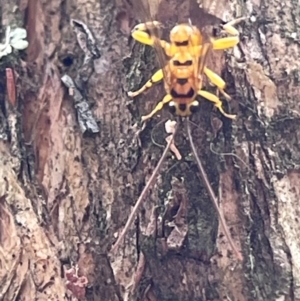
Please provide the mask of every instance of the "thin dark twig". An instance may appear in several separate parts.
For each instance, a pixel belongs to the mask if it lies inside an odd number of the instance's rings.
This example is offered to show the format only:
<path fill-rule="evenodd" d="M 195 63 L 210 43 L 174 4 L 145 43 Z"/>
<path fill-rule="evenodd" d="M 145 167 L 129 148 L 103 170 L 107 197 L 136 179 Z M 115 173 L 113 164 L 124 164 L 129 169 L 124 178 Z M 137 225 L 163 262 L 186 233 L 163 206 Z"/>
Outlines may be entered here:
<path fill-rule="evenodd" d="M 177 124 L 175 128 L 175 129 L 157 165 L 146 185 L 143 190 L 136 203 L 124 227 L 121 233 L 113 247 L 112 246 L 111 252 L 112 252 L 116 251 L 121 241 L 122 241 L 129 229 L 134 220 L 137 213 L 147 193 L 155 181 L 159 172 L 160 169 L 166 157 L 172 143 L 174 139 L 177 129 Z"/>
<path fill-rule="evenodd" d="M 188 138 L 190 142 L 191 147 L 202 178 L 208 191 L 211 198 L 219 216 L 222 227 L 225 234 L 232 249 L 240 261 L 243 261 L 243 257 L 241 253 L 239 252 L 232 239 L 230 233 L 223 215 L 219 207 L 217 199 L 211 186 L 208 180 L 207 174 L 206 173 L 203 167 L 200 159 L 198 155 L 192 138 L 190 124 L 188 118 L 187 119 L 187 126 Z"/>

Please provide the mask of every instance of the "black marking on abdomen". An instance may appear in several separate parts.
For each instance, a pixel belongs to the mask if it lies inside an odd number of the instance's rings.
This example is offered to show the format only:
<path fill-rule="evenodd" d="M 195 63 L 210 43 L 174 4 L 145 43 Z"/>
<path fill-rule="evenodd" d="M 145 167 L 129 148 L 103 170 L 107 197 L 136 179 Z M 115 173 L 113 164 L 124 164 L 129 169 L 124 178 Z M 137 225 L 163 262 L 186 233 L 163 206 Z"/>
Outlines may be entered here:
<path fill-rule="evenodd" d="M 188 60 L 182 63 L 180 61 L 176 60 L 174 60 L 173 63 L 174 66 L 191 66 L 193 62 L 191 61 L 193 60 Z"/>
<path fill-rule="evenodd" d="M 179 47 L 182 46 L 188 46 L 188 41 L 184 41 L 182 42 L 175 42 L 175 45 Z"/>
<path fill-rule="evenodd" d="M 181 85 L 185 85 L 188 81 L 188 79 L 182 78 L 183 79 L 177 78 L 176 82 Z"/>
<path fill-rule="evenodd" d="M 187 94 L 178 94 L 173 88 L 170 93 L 173 98 L 192 98 L 194 95 L 194 89 L 191 88 Z"/>

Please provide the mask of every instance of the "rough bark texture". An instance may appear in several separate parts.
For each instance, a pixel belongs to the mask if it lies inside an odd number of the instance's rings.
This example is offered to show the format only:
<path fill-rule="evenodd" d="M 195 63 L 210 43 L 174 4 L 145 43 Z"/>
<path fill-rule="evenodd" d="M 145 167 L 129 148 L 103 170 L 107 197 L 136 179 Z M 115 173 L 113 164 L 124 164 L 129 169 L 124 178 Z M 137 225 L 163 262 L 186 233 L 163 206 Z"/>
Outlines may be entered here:
<path fill-rule="evenodd" d="M 113 255 L 109 251 L 130 213 L 132 207 L 159 159 L 163 149 L 152 142 L 166 145 L 163 118 L 170 117 L 165 111 L 155 117 L 137 139 L 140 116 L 150 111 L 162 96 L 163 89 L 155 88 L 131 102 L 125 91 L 141 86 L 157 67 L 154 52 L 146 47 L 127 41 L 131 24 L 121 0 L 79 1 L 42 0 L 0 1 L 1 27 L 3 33 L 8 25 L 27 28 L 29 45 L 26 51 L 12 54 L 0 60 L 0 154 L 0 300 L 108 300 L 259 300 L 300 300 L 300 228 L 298 220 L 300 192 L 299 103 L 300 88 L 299 4 L 297 0 L 281 0 L 217 2 L 218 17 L 229 20 L 242 15 L 252 17 L 240 25 L 241 43 L 230 54 L 214 56 L 212 69 L 223 76 L 228 83 L 227 92 L 234 97 L 230 107 L 239 117 L 233 122 L 226 120 L 205 101 L 201 102 L 201 112 L 192 118 L 199 127 L 194 127 L 193 136 L 215 192 L 220 196 L 221 206 L 235 241 L 243 253 L 243 264 L 236 261 L 218 225 L 218 217 L 200 178 L 182 127 L 176 138 L 176 145 L 184 158 L 180 162 L 170 154 L 155 186 L 149 193 L 136 225 L 131 227 L 122 247 Z M 60 79 L 64 74 L 80 81 L 83 95 L 90 107 L 95 131 L 83 131 L 79 125 L 80 111 L 73 101 L 74 91 L 65 87 Z M 74 28 L 70 25 L 72 19 L 85 23 L 95 38 L 98 54 L 86 52 L 79 46 Z M 18 103 L 15 107 L 7 101 L 5 68 L 13 68 L 17 76 Z M 213 153 L 211 148 L 218 153 L 232 153 L 237 155 L 226 156 Z"/>

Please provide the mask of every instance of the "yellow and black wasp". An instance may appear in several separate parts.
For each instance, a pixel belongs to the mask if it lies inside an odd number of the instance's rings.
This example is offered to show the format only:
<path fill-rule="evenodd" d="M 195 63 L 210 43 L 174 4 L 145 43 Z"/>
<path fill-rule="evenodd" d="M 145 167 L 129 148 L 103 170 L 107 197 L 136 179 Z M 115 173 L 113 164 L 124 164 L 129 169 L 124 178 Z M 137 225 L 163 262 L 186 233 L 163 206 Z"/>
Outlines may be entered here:
<path fill-rule="evenodd" d="M 226 84 L 222 78 L 205 66 L 206 58 L 210 50 L 221 50 L 231 48 L 237 45 L 239 41 L 238 31 L 232 25 L 239 20 L 235 20 L 222 25 L 222 29 L 232 36 L 218 39 L 206 38 L 201 32 L 198 27 L 192 24 L 189 18 L 189 22 L 176 25 L 172 29 L 169 36 L 170 42 L 158 38 L 153 32 L 158 31 L 162 24 L 156 21 L 139 24 L 133 28 L 132 37 L 140 43 L 153 46 L 157 49 L 160 57 L 162 52 L 169 58 L 166 64 L 164 64 L 162 69 L 158 70 L 144 86 L 135 92 L 129 92 L 129 97 L 135 97 L 143 92 L 159 81 L 164 80 L 165 89 L 167 93 L 163 99 L 150 114 L 142 117 L 143 121 L 147 120 L 160 110 L 162 109 L 163 105 L 169 103 L 170 110 L 177 115 L 184 117 L 189 116 L 198 109 L 199 103 L 195 99 L 197 95 L 201 96 L 206 99 L 213 102 L 223 115 L 229 118 L 235 118 L 235 115 L 231 115 L 224 112 L 221 100 L 215 95 L 207 91 L 203 90 L 203 74 L 207 76 L 211 83 L 215 85 L 222 94 L 228 99 L 231 99 L 224 91 Z M 210 15 L 206 14 L 206 18 L 209 19 Z"/>
<path fill-rule="evenodd" d="M 224 80 L 206 66 L 206 59 L 211 51 L 229 49 L 239 44 L 239 33 L 233 25 L 243 18 L 226 23 L 201 9 L 195 0 L 187 1 L 188 5 L 183 9 L 178 8 L 180 12 L 175 24 L 169 32 L 169 41 L 162 37 L 164 25 L 155 18 L 153 12 L 159 12 L 165 16 L 172 13 L 164 9 L 164 1 L 158 0 L 126 0 L 134 11 L 144 12 L 144 16 L 151 16 L 150 21 L 136 25 L 132 32 L 132 36 L 137 42 L 155 47 L 161 68 L 137 91 L 128 93 L 130 97 L 136 97 L 163 79 L 166 93 L 164 97 L 149 114 L 142 116 L 142 121 L 146 121 L 163 108 L 164 104 L 169 104 L 170 111 L 178 116 L 187 118 L 198 110 L 199 104 L 195 97 L 200 96 L 214 103 L 215 107 L 227 118 L 234 119 L 236 115 L 228 114 L 223 110 L 221 101 L 218 96 L 221 93 L 228 101 L 231 97 L 224 91 L 226 84 Z M 222 214 L 219 209 L 218 203 L 208 181 L 192 140 L 189 122 L 187 122 L 188 135 L 197 163 L 210 195 L 218 212 L 223 229 L 232 247 L 238 258 L 243 258 L 236 248 L 231 238 Z M 113 249 L 117 247 L 128 230 L 143 199 L 154 179 L 168 150 L 167 147 L 152 176 L 137 202 L 135 207 Z M 220 24 L 222 30 L 231 36 L 216 39 L 201 29 L 216 23 Z M 217 95 L 213 94 L 204 89 L 204 76 L 217 88 Z"/>

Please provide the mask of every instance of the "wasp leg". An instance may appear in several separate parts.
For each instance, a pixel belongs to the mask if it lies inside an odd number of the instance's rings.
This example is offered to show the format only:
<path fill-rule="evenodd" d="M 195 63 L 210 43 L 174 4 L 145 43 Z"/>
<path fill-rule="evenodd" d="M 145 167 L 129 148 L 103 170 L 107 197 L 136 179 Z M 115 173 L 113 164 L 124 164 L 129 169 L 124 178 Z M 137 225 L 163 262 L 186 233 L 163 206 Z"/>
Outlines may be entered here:
<path fill-rule="evenodd" d="M 236 115 L 228 114 L 224 111 L 222 107 L 222 103 L 220 99 L 215 95 L 209 92 L 201 90 L 200 90 L 196 93 L 199 95 L 214 103 L 215 103 L 215 107 L 218 108 L 221 113 L 226 117 L 231 119 L 235 119 L 236 117 Z"/>
<path fill-rule="evenodd" d="M 148 45 L 153 46 L 157 38 L 155 35 L 151 35 L 151 30 L 153 33 L 157 30 L 162 26 L 160 22 L 154 21 L 153 22 L 141 23 L 135 26 L 132 32 L 132 37 L 140 43 Z"/>
<path fill-rule="evenodd" d="M 163 99 L 163 100 L 158 103 L 154 109 L 150 114 L 146 115 L 141 118 L 143 122 L 149 119 L 160 110 L 162 109 L 164 105 L 172 100 L 172 96 L 169 94 L 167 94 Z"/>
<path fill-rule="evenodd" d="M 152 21 L 154 22 L 142 23 L 136 25 L 131 34 L 132 37 L 137 41 L 143 44 L 151 46 L 160 45 L 165 51 L 168 56 L 173 56 L 172 51 L 173 50 L 170 44 L 164 40 L 158 38 L 155 34 L 151 35 L 148 30 L 154 30 L 155 32 L 155 28 L 158 29 L 161 25 L 162 24 L 156 21 Z"/>
<path fill-rule="evenodd" d="M 237 19 L 236 19 L 229 22 L 223 25 L 222 28 L 225 32 L 233 36 L 234 37 L 229 37 L 217 39 L 212 41 L 214 50 L 219 50 L 231 48 L 235 46 L 239 43 L 239 32 L 233 25 L 237 24 L 243 20 L 247 19 L 245 18 L 247 17 L 242 17 Z"/>
<path fill-rule="evenodd" d="M 158 44 L 159 45 L 164 49 L 166 54 L 169 56 L 175 55 L 172 53 L 173 50 L 170 44 L 164 40 L 163 40 L 153 37 L 147 33 L 143 31 L 135 30 L 137 31 L 132 32 L 132 37 L 137 41 L 141 43 L 146 45 L 153 46 Z"/>
<path fill-rule="evenodd" d="M 248 18 L 246 17 L 240 17 L 242 18 L 235 19 L 223 25 L 222 28 L 229 34 L 234 36 L 238 36 L 239 34 L 238 30 L 233 26 L 235 25 Z"/>
<path fill-rule="evenodd" d="M 151 37 L 147 32 L 137 29 L 133 31 L 131 35 L 137 41 L 143 44 L 153 46 L 155 42 L 155 38 Z"/>
<path fill-rule="evenodd" d="M 224 90 L 226 86 L 226 84 L 224 80 L 219 76 L 211 70 L 206 67 L 205 66 L 204 71 L 205 74 L 214 85 L 217 86 L 219 92 L 221 92 L 227 100 L 231 100 L 231 98 Z"/>
<path fill-rule="evenodd" d="M 146 90 L 152 87 L 152 85 L 162 80 L 163 78 L 163 73 L 162 69 L 159 69 L 158 71 L 154 73 L 150 79 L 138 90 L 134 92 L 132 91 L 128 92 L 128 96 L 130 97 L 134 97 L 142 93 Z"/>
<path fill-rule="evenodd" d="M 238 44 L 239 42 L 239 37 L 237 36 L 233 37 L 230 37 L 222 38 L 215 40 L 213 40 L 213 49 L 216 50 L 221 50 L 225 49 L 232 48 Z"/>

